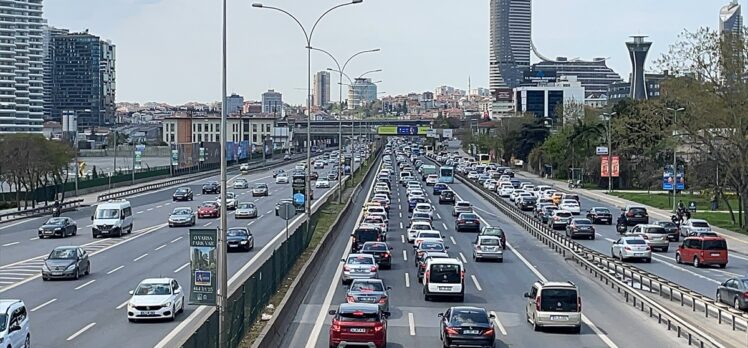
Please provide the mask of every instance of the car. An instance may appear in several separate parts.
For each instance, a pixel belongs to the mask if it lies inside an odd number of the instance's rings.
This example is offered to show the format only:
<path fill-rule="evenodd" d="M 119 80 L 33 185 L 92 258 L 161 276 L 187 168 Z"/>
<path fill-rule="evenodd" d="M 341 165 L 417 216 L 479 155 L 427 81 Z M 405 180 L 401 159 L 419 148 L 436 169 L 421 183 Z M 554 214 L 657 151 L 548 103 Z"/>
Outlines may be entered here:
<path fill-rule="evenodd" d="M 533 196 L 529 196 L 523 195 L 519 197 L 518 197 L 516 202 L 518 202 L 516 204 L 519 209 L 523 211 L 530 211 L 534 209 L 536 205 L 536 198 Z"/>
<path fill-rule="evenodd" d="M 438 176 L 434 174 L 431 174 L 427 176 L 425 181 L 427 186 L 432 186 L 438 183 Z"/>
<path fill-rule="evenodd" d="M 408 199 L 408 210 L 409 212 L 413 212 L 416 206 L 419 204 L 427 203 L 429 201 L 424 197 L 413 197 Z"/>
<path fill-rule="evenodd" d="M 98 204 L 95 209 L 93 216 L 91 216 L 92 223 L 91 224 L 92 237 L 95 239 L 102 236 L 114 236 L 121 237 L 124 233 L 132 234 L 134 221 L 131 203 L 124 199 L 117 199 Z"/>
<path fill-rule="evenodd" d="M 548 220 L 548 224 L 551 229 L 564 228 L 569 223 L 573 216 L 571 212 L 559 209 L 554 211 L 551 216 L 549 216 Z"/>
<path fill-rule="evenodd" d="M 586 218 L 590 220 L 594 224 L 598 223 L 612 225 L 613 219 L 612 212 L 608 208 L 604 207 L 592 207 L 587 211 Z"/>
<path fill-rule="evenodd" d="M 273 172 L 273 178 L 276 178 L 279 174 L 283 174 L 287 172 L 283 169 L 279 169 L 274 171 Z M 302 172 L 304 168 L 301 168 Z"/>
<path fill-rule="evenodd" d="M 506 249 L 506 235 L 504 231 L 500 228 L 496 226 L 483 226 L 479 234 L 476 238 L 476 243 L 479 236 L 493 236 L 499 238 L 501 242 L 502 249 Z"/>
<path fill-rule="evenodd" d="M 326 179 L 330 181 L 334 181 L 338 180 L 338 175 L 336 167 L 335 170 L 327 172 Z"/>
<path fill-rule="evenodd" d="M 309 175 L 309 180 L 311 181 L 315 181 L 319 179 L 319 173 L 316 171 L 312 171 Z M 306 175 L 303 172 L 298 174 L 302 175 Z"/>
<path fill-rule="evenodd" d="M 18 347 L 31 348 L 30 329 L 30 324 L 29 313 L 24 302 L 19 299 L 2 299 L 0 302 L 0 342 L 3 346 L 13 348 Z"/>
<path fill-rule="evenodd" d="M 467 230 L 472 230 L 476 232 L 480 232 L 480 220 L 477 214 L 471 213 L 460 213 L 457 218 L 455 222 L 455 232 L 461 232 Z"/>
<path fill-rule="evenodd" d="M 414 245 L 418 245 L 422 242 L 428 240 L 443 241 L 444 236 L 437 230 L 425 230 L 421 231 L 418 231 L 414 241 Z"/>
<path fill-rule="evenodd" d="M 377 304 L 381 310 L 386 312 L 390 309 L 389 300 L 389 292 L 392 288 L 385 285 L 382 279 L 354 279 L 346 292 L 346 303 L 370 303 Z"/>
<path fill-rule="evenodd" d="M 440 195 L 442 191 L 449 190 L 449 186 L 447 184 L 443 183 L 438 183 L 433 186 L 432 191 L 433 195 Z"/>
<path fill-rule="evenodd" d="M 410 225 L 407 230 L 407 241 L 413 244 L 417 236 L 418 232 L 423 231 L 428 231 L 433 230 L 431 223 L 426 221 L 412 221 Z"/>
<path fill-rule="evenodd" d="M 477 180 L 479 178 L 480 174 L 476 171 L 470 171 L 469 173 L 468 171 L 467 178 L 470 180 Z"/>
<path fill-rule="evenodd" d="M 748 295 L 748 277 L 737 277 L 735 278 L 731 278 L 721 283 L 717 289 L 715 298 L 717 302 L 727 304 L 733 306 L 734 309 L 739 310 L 748 310 Z"/>
<path fill-rule="evenodd" d="M 194 194 L 191 188 L 187 187 L 181 187 L 176 189 L 172 196 L 173 201 L 192 201 L 194 198 Z"/>
<path fill-rule="evenodd" d="M 452 210 L 452 215 L 455 217 L 462 213 L 472 213 L 473 209 L 471 203 L 467 201 L 463 201 L 462 200 L 455 202 L 454 206 Z"/>
<path fill-rule="evenodd" d="M 279 173 L 275 178 L 275 183 L 278 184 L 287 184 L 289 183 L 289 179 L 288 175 L 284 173 Z"/>
<path fill-rule="evenodd" d="M 407 194 L 407 198 L 410 199 L 415 198 L 419 198 L 426 199 L 426 195 L 425 194 L 422 190 L 418 189 L 416 190 L 412 190 Z"/>
<path fill-rule="evenodd" d="M 354 157 L 354 162 L 359 163 L 357 162 L 361 162 L 361 157 L 357 156 Z"/>
<path fill-rule="evenodd" d="M 451 257 L 445 252 L 440 252 L 437 251 L 433 252 L 426 252 L 421 255 L 417 260 L 417 272 L 418 282 L 421 283 L 423 279 L 425 273 L 426 265 L 429 260 L 438 258 L 445 259 Z"/>
<path fill-rule="evenodd" d="M 683 236 L 689 236 L 693 232 L 713 232 L 710 226 L 706 220 L 698 219 L 692 219 L 687 220 L 681 224 L 680 231 Z"/>
<path fill-rule="evenodd" d="M 438 203 L 441 204 L 454 204 L 456 200 L 456 196 L 454 192 L 448 189 L 440 192 L 439 197 Z"/>
<path fill-rule="evenodd" d="M 726 240 L 722 237 L 708 236 L 696 236 L 684 238 L 676 253 L 676 263 L 690 263 L 695 267 L 717 265 L 721 268 L 725 268 L 728 262 L 728 252 Z"/>
<path fill-rule="evenodd" d="M 220 184 L 216 181 L 211 181 L 202 185 L 202 194 L 216 194 L 220 193 L 221 189 L 221 188 Z"/>
<path fill-rule="evenodd" d="M 313 163 L 313 168 L 316 169 L 323 169 L 325 165 L 325 164 L 322 160 L 318 160 Z"/>
<path fill-rule="evenodd" d="M 88 253 L 82 248 L 78 246 L 60 246 L 53 249 L 45 259 L 42 265 L 42 279 L 46 281 L 52 279 L 78 279 L 82 276 L 90 274 L 91 267 Z"/>
<path fill-rule="evenodd" d="M 281 205 L 289 203 L 290 204 L 294 204 L 293 199 L 289 198 L 284 198 L 286 199 L 282 199 L 275 204 L 275 216 L 279 216 L 279 210 Z"/>
<path fill-rule="evenodd" d="M 548 198 L 551 198 L 552 199 L 554 204 L 559 205 L 564 194 L 565 193 L 559 192 L 552 192 L 551 196 Z"/>
<path fill-rule="evenodd" d="M 556 207 L 553 203 L 541 202 L 539 201 L 533 210 L 533 216 L 536 218 L 540 219 L 542 213 L 546 207 L 552 206 Z"/>
<path fill-rule="evenodd" d="M 501 185 L 498 191 L 500 197 L 502 197 L 506 198 L 511 196 L 515 189 L 514 188 L 511 184 L 507 184 L 509 185 Z"/>
<path fill-rule="evenodd" d="M 333 316 L 330 327 L 328 343 L 330 347 L 346 347 L 360 345 L 377 348 L 385 348 L 387 345 L 387 319 L 391 313 L 381 310 L 378 304 L 364 303 L 345 303 L 339 305 L 338 310 L 330 310 L 328 313 Z"/>
<path fill-rule="evenodd" d="M 253 197 L 262 196 L 268 196 L 269 194 L 269 189 L 267 184 L 263 183 L 256 183 L 253 188 L 252 191 L 252 195 Z"/>
<path fill-rule="evenodd" d="M 366 215 L 362 222 L 362 223 L 375 225 L 379 227 L 380 230 L 381 240 L 386 240 L 386 234 L 388 231 L 388 223 L 385 216 L 381 214 L 375 214 L 371 215 Z"/>
<path fill-rule="evenodd" d="M 194 226 L 196 223 L 195 213 L 192 208 L 188 207 L 178 207 L 174 208 L 168 219 L 168 223 L 169 227 L 182 226 Z"/>
<path fill-rule="evenodd" d="M 530 291 L 523 295 L 527 300 L 525 308 L 526 316 L 526 320 L 533 325 L 533 330 L 538 331 L 547 327 L 568 328 L 578 335 L 581 331 L 582 321 L 582 303 L 579 291 L 576 285 L 569 281 L 536 281 L 532 286 Z"/>
<path fill-rule="evenodd" d="M 342 284 L 350 284 L 354 279 L 362 279 L 379 278 L 378 274 L 379 268 L 373 255 L 367 254 L 351 253 L 347 258 L 343 258 L 342 261 L 344 262 L 342 278 Z"/>
<path fill-rule="evenodd" d="M 216 218 L 220 217 L 220 209 L 218 204 L 214 201 L 206 201 L 201 204 L 198 208 L 197 213 L 197 218 L 205 218 L 212 217 Z"/>
<path fill-rule="evenodd" d="M 254 203 L 250 202 L 239 202 L 234 215 L 235 219 L 246 218 L 258 218 L 258 211 L 257 207 Z"/>
<path fill-rule="evenodd" d="M 441 238 L 435 239 L 425 239 L 421 241 L 418 245 L 413 245 L 414 253 L 414 265 L 418 265 L 418 259 L 423 256 L 424 253 L 431 252 L 446 252 L 450 248 L 447 246 L 445 246 L 444 242 Z"/>
<path fill-rule="evenodd" d="M 651 262 L 652 255 L 651 248 L 643 238 L 639 236 L 625 236 L 620 238 L 611 245 L 611 256 L 614 258 L 618 258 L 622 261 L 629 259 L 641 259 L 648 263 Z"/>
<path fill-rule="evenodd" d="M 656 221 L 654 224 L 658 225 L 664 228 L 667 234 L 669 241 L 678 242 L 680 238 L 680 231 L 678 225 L 670 221 L 660 220 L 662 221 Z"/>
<path fill-rule="evenodd" d="M 250 170 L 249 164 L 247 163 L 242 163 L 240 166 L 240 171 L 244 174 Z"/>
<path fill-rule="evenodd" d="M 590 220 L 585 218 L 572 218 L 566 228 L 566 236 L 572 239 L 580 236 L 585 237 L 591 240 L 595 240 L 596 236 L 596 232 L 595 228 Z"/>
<path fill-rule="evenodd" d="M 476 239 L 473 245 L 473 260 L 477 262 L 484 259 L 493 259 L 503 263 L 503 244 L 501 238 L 493 236 L 479 235 Z"/>
<path fill-rule="evenodd" d="M 373 256 L 381 269 L 391 269 L 392 264 L 392 260 L 391 251 L 393 248 L 389 246 L 386 242 L 369 241 L 364 243 L 361 247 L 358 253 L 363 254 L 369 254 Z"/>
<path fill-rule="evenodd" d="M 236 209 L 237 201 L 236 194 L 233 192 L 226 192 L 226 207 L 228 210 L 232 210 Z M 216 202 L 220 208 L 221 202 L 221 197 L 216 197 Z"/>
<path fill-rule="evenodd" d="M 321 178 L 317 180 L 315 184 L 315 188 L 330 188 L 330 181 L 326 178 Z"/>
<path fill-rule="evenodd" d="M 579 215 L 581 212 L 581 208 L 578 202 L 578 201 L 571 199 L 562 199 L 559 205 L 558 204 L 559 209 L 571 212 L 574 215 Z"/>
<path fill-rule="evenodd" d="M 443 347 L 447 348 L 452 347 L 486 347 L 493 348 L 495 345 L 495 330 L 493 322 L 495 318 L 494 314 L 489 314 L 485 308 L 461 306 L 448 308 L 444 313 L 437 313 L 440 320 L 440 338 Z"/>
<path fill-rule="evenodd" d="M 423 213 L 427 214 L 431 217 L 433 218 L 434 208 L 428 203 L 417 203 L 413 210 L 414 213 Z"/>
<path fill-rule="evenodd" d="M 626 233 L 627 236 L 641 236 L 653 250 L 657 249 L 667 253 L 669 246 L 669 240 L 667 232 L 664 227 L 654 224 L 640 224 L 633 227 L 632 230 Z"/>
<path fill-rule="evenodd" d="M 638 224 L 649 224 L 649 216 L 646 208 L 642 206 L 636 205 L 626 205 L 622 210 L 626 217 L 626 222 L 627 226 L 634 226 Z"/>
<path fill-rule="evenodd" d="M 465 268 L 461 261 L 454 258 L 432 258 L 427 261 L 423 278 L 423 293 L 425 301 L 430 301 L 436 297 L 453 297 L 459 302 L 463 302 L 465 289 L 464 280 L 464 274 Z"/>
<path fill-rule="evenodd" d="M 554 212 L 558 210 L 558 207 L 554 205 L 550 205 L 543 208 L 543 210 L 538 212 L 538 219 L 540 219 L 543 224 L 547 224 L 553 215 Z"/>
<path fill-rule="evenodd" d="M 237 178 L 239 179 L 234 180 L 233 187 L 235 189 L 248 189 L 249 187 L 249 183 L 246 179 L 242 178 Z"/>
<path fill-rule="evenodd" d="M 177 281 L 172 278 L 149 278 L 141 281 L 135 289 L 129 291 L 131 297 L 127 304 L 127 317 L 130 322 L 135 322 L 139 320 L 147 320 L 162 319 L 175 320 L 178 313 L 183 313 L 185 304 L 184 297 L 184 291 Z"/>
<path fill-rule="evenodd" d="M 254 247 L 254 239 L 252 234 L 247 227 L 232 227 L 227 230 L 226 235 L 226 242 L 228 251 L 240 249 L 246 251 L 251 251 Z"/>
<path fill-rule="evenodd" d="M 62 237 L 73 236 L 77 235 L 77 226 L 76 222 L 72 219 L 68 217 L 52 217 L 45 222 L 38 230 L 38 238 L 41 239 L 53 237 Z"/>

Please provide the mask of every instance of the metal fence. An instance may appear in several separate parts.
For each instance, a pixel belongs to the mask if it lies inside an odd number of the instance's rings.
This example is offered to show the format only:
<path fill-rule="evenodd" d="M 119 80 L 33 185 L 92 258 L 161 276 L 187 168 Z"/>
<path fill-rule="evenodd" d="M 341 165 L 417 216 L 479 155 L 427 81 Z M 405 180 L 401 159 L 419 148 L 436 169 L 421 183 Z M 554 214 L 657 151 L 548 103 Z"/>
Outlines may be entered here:
<path fill-rule="evenodd" d="M 11 212 L 0 214 L 0 222 L 3 222 L 16 219 L 29 217 L 31 216 L 46 215 L 51 213 L 54 205 L 47 205 L 40 207 Z M 61 211 L 73 210 L 77 208 L 83 201 L 83 199 L 77 199 L 75 200 L 67 201 L 60 204 Z"/>

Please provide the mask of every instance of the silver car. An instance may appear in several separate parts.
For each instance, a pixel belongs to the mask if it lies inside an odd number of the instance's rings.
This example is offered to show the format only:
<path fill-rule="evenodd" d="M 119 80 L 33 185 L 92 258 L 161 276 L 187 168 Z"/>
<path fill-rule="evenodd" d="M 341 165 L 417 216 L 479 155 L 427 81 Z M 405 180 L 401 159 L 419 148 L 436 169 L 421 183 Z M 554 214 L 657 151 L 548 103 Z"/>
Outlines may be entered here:
<path fill-rule="evenodd" d="M 249 183 L 246 179 L 240 178 L 239 178 L 235 180 L 233 186 L 234 189 L 248 189 L 249 187 Z"/>
<path fill-rule="evenodd" d="M 456 217 L 457 216 L 462 213 L 472 213 L 473 211 L 472 204 L 467 201 L 457 201 L 454 206 L 452 211 L 452 215 Z"/>
<path fill-rule="evenodd" d="M 342 279 L 343 284 L 349 284 L 355 279 L 367 279 L 378 278 L 378 272 L 379 268 L 373 255 L 367 254 L 350 254 L 347 258 L 341 260 L 346 264 L 344 263 Z"/>
<path fill-rule="evenodd" d="M 527 298 L 526 309 L 526 320 L 533 325 L 534 330 L 538 331 L 546 327 L 569 328 L 576 334 L 580 333 L 582 324 L 581 300 L 579 291 L 575 284 L 567 281 L 559 282 L 541 282 L 539 281 L 534 283 L 530 291 L 523 295 Z"/>
<path fill-rule="evenodd" d="M 627 259 L 641 259 L 648 263 L 651 262 L 652 253 L 650 247 L 642 237 L 638 236 L 627 236 L 619 238 L 611 247 L 611 255 L 612 257 L 621 259 L 621 261 L 625 261 Z"/>
<path fill-rule="evenodd" d="M 194 226 L 196 222 L 195 219 L 195 213 L 192 208 L 186 207 L 176 207 L 170 215 L 168 219 L 168 223 L 169 227 L 182 226 Z"/>
<path fill-rule="evenodd" d="M 242 202 L 238 204 L 235 213 L 235 219 L 244 218 L 258 218 L 258 213 L 257 208 L 255 204 L 251 202 Z"/>
<path fill-rule="evenodd" d="M 684 236 L 688 236 L 694 232 L 699 233 L 703 233 L 712 232 L 711 228 L 706 220 L 698 219 L 689 219 L 681 225 L 681 234 Z"/>
<path fill-rule="evenodd" d="M 380 279 L 355 279 L 352 282 L 346 294 L 346 302 L 351 303 L 365 303 L 378 304 L 382 311 L 389 311 L 390 306 L 389 301 L 389 291 L 392 287 L 385 286 L 384 282 Z"/>
<path fill-rule="evenodd" d="M 669 246 L 669 242 L 667 230 L 662 226 L 654 224 L 638 224 L 629 232 L 625 234 L 628 236 L 640 236 L 646 241 L 653 250 L 657 249 L 667 253 Z"/>
<path fill-rule="evenodd" d="M 493 259 L 499 262 L 503 262 L 503 252 L 502 243 L 500 238 L 495 236 L 478 236 L 473 247 L 473 260 L 477 262 L 484 259 Z"/>
<path fill-rule="evenodd" d="M 554 211 L 552 215 L 548 218 L 548 224 L 551 229 L 556 229 L 560 227 L 562 228 L 566 228 L 573 216 L 571 212 L 559 209 L 559 210 Z"/>
<path fill-rule="evenodd" d="M 268 196 L 268 185 L 264 183 L 257 183 L 252 190 L 252 195 L 253 197 L 260 196 Z"/>

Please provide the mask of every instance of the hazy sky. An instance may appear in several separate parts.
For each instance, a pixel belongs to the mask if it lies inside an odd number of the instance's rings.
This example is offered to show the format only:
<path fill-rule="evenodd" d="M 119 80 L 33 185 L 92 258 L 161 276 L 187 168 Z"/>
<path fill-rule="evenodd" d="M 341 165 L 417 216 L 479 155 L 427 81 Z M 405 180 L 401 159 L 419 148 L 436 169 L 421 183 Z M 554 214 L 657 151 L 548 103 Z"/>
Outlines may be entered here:
<path fill-rule="evenodd" d="M 381 48 L 381 52 L 359 56 L 345 69 L 352 78 L 368 70 L 383 69 L 381 73 L 368 76 L 382 81 L 379 90 L 392 94 L 431 90 L 436 86 L 449 85 L 465 89 L 470 75 L 473 87 L 488 87 L 489 0 L 366 0 L 361 4 L 348 6 L 334 11 L 324 18 L 314 33 L 312 45 L 331 51 L 340 61 L 360 50 Z M 86 29 L 117 44 L 117 101 L 183 103 L 189 101 L 212 101 L 221 99 L 221 0 L 44 0 L 44 15 L 50 25 L 79 31 Z M 609 65 L 626 79 L 631 69 L 624 44 L 630 34 L 647 34 L 654 43 L 649 58 L 650 62 L 659 56 L 684 28 L 693 30 L 701 26 L 717 27 L 719 8 L 729 0 L 533 0 L 533 39 L 542 54 L 550 57 L 563 56 L 574 58 L 610 57 Z M 253 0 L 229 0 L 228 90 L 243 95 L 246 100 L 258 100 L 262 92 L 270 88 L 281 91 L 286 102 L 302 104 L 307 90 L 305 41 L 298 25 L 282 13 L 250 7 Z M 322 12 L 341 1 L 331 0 L 265 0 L 264 4 L 280 7 L 292 13 L 309 27 Z M 312 71 L 323 70 L 334 65 L 323 53 L 313 52 Z M 338 101 L 337 76 L 333 76 L 332 101 Z"/>

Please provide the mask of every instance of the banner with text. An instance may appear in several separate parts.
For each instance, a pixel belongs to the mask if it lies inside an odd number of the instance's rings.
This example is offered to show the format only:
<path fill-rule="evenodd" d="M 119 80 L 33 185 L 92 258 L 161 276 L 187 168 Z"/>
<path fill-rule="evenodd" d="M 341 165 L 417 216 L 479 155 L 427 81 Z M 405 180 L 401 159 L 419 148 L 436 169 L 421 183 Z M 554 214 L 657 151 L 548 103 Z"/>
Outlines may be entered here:
<path fill-rule="evenodd" d="M 305 205 L 307 197 L 306 186 L 306 175 L 303 174 L 299 175 L 293 175 L 292 180 L 292 196 L 293 202 L 296 207 L 297 211 L 305 211 Z"/>
<path fill-rule="evenodd" d="M 217 282 L 217 229 L 189 229 L 190 247 L 190 256 L 191 278 L 189 303 L 193 305 L 207 305 L 216 306 Z"/>
<path fill-rule="evenodd" d="M 612 172 L 612 177 L 619 177 L 620 173 L 620 167 L 619 156 L 610 156 L 611 162 L 610 168 Z M 600 169 L 601 177 L 609 177 L 609 171 L 608 173 L 609 165 L 609 161 L 608 163 L 609 157 L 607 156 L 601 156 L 601 165 Z"/>
<path fill-rule="evenodd" d="M 426 136 L 431 128 L 432 127 L 426 126 L 377 126 L 377 135 L 404 136 Z"/>
<path fill-rule="evenodd" d="M 685 190 L 685 179 L 684 170 L 683 166 L 677 166 L 677 173 L 674 173 L 673 166 L 669 165 L 664 168 L 663 177 L 663 181 L 662 190 L 673 191 L 673 186 L 675 183 L 675 190 Z"/>

